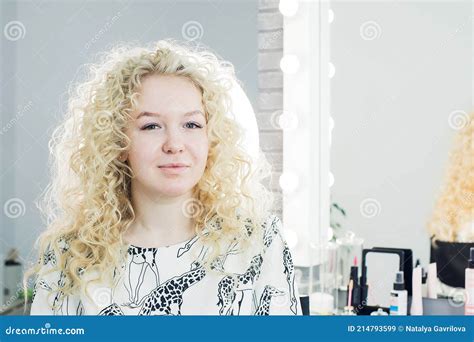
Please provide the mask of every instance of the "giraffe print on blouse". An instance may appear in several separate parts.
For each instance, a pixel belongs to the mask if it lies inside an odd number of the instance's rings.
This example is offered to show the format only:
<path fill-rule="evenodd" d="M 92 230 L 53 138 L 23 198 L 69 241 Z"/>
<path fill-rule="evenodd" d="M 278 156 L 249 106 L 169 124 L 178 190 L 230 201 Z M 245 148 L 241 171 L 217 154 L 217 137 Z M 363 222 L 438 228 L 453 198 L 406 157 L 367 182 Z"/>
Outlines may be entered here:
<path fill-rule="evenodd" d="M 52 266 L 55 266 L 57 262 L 56 261 L 56 257 L 54 251 L 55 250 L 49 249 L 44 253 L 44 258 L 43 265 L 45 265 L 49 263 L 51 263 Z"/>
<path fill-rule="evenodd" d="M 156 284 L 155 283 L 155 287 L 160 285 L 159 269 L 156 260 L 157 249 L 152 248 L 150 249 L 131 245 L 128 250 L 128 254 L 130 257 L 130 261 L 128 265 L 129 272 L 128 273 L 128 282 L 126 288 L 129 295 L 130 304 L 136 304 L 138 302 L 140 289 L 142 285 L 144 280 L 145 274 L 148 268 L 153 272 Z M 140 272 L 138 278 L 132 276 L 131 269 L 137 266 L 140 267 Z"/>
<path fill-rule="evenodd" d="M 178 315 L 192 313 L 196 314 L 243 315 L 270 315 L 275 313 L 292 314 L 299 313 L 293 263 L 288 246 L 280 241 L 281 222 L 274 214 L 265 221 L 259 246 L 262 250 L 254 252 L 252 260 L 237 270 L 233 268 L 240 263 L 241 246 L 240 240 L 234 239 L 219 248 L 225 252 L 208 265 L 217 273 L 207 275 L 203 263 L 203 258 L 212 251 L 198 241 L 197 237 L 170 249 L 161 254 L 159 249 L 147 249 L 149 257 L 140 251 L 138 246 L 131 245 L 129 250 L 122 250 L 120 254 L 126 257 L 114 273 L 114 285 L 104 284 L 107 288 L 112 285 L 110 301 L 105 304 L 86 301 L 80 294 L 69 297 L 60 292 L 51 295 L 51 304 L 46 295 L 64 285 L 65 273 L 56 272 L 40 277 L 34 290 L 36 307 L 32 306 L 32 314 L 45 313 L 52 303 L 55 307 L 50 314 L 85 315 L 97 314 L 104 315 Z M 58 255 L 47 249 L 47 256 L 43 259 L 48 265 L 59 264 Z M 248 233 L 252 233 L 251 222 L 246 222 Z M 264 263 L 269 265 L 267 270 L 262 274 Z M 126 271 L 117 277 L 119 270 Z M 178 273 L 177 268 L 185 270 Z M 83 275 L 81 268 L 78 274 Z M 128 272 L 132 267 L 134 272 Z"/>
<path fill-rule="evenodd" d="M 203 279 L 206 273 L 204 268 L 199 262 L 193 262 L 191 270 L 179 276 L 172 278 L 160 285 L 141 300 L 138 305 L 128 304 L 124 304 L 124 305 L 132 308 L 141 307 L 138 315 L 155 315 L 159 314 L 170 315 L 181 315 L 181 306 L 183 302 L 183 293 L 191 286 Z M 100 315 L 124 315 L 123 311 L 115 302 L 100 311 Z M 177 311 L 172 311 L 175 304 L 177 307 Z"/>
<path fill-rule="evenodd" d="M 258 307 L 255 313 L 255 315 L 269 315 L 270 309 L 271 301 L 274 296 L 281 296 L 285 294 L 285 292 L 280 290 L 279 290 L 273 286 L 269 285 L 266 285 L 262 294 L 260 300 Z"/>
<path fill-rule="evenodd" d="M 177 258 L 179 258 L 184 254 L 190 250 L 192 246 L 196 243 L 197 240 L 199 240 L 199 236 L 195 236 L 187 242 L 186 243 L 184 246 L 179 248 L 177 254 Z"/>
<path fill-rule="evenodd" d="M 206 271 L 202 265 L 198 262 L 194 262 L 191 270 L 179 276 L 173 277 L 159 286 L 148 295 L 142 299 L 143 305 L 139 311 L 138 315 L 164 314 L 171 315 L 173 314 L 172 305 L 176 303 L 177 307 L 176 315 L 181 315 L 181 308 L 183 301 L 183 293 L 190 287 L 194 285 L 204 278 L 206 274 Z"/>
<path fill-rule="evenodd" d="M 297 312 L 297 299 L 295 293 L 295 288 L 294 277 L 295 279 L 294 271 L 294 267 L 290 251 L 288 246 L 285 241 L 284 245 L 283 256 L 284 274 L 285 272 L 287 282 L 289 287 L 289 291 L 291 303 L 290 309 L 296 316 Z"/>
<path fill-rule="evenodd" d="M 263 236 L 264 241 L 263 242 L 265 247 L 267 248 L 272 244 L 274 237 L 278 234 L 277 227 L 279 220 L 279 218 L 275 216 L 270 224 L 270 227 L 268 227 L 266 222 L 264 229 L 264 238 Z"/>
<path fill-rule="evenodd" d="M 123 316 L 124 314 L 121 308 L 115 303 L 114 303 L 110 305 L 101 310 L 98 315 L 103 316 Z"/>
<path fill-rule="evenodd" d="M 258 278 L 263 260 L 262 254 L 258 254 L 253 258 L 249 267 L 243 274 L 235 274 L 226 276 L 218 283 L 218 301 L 217 305 L 220 306 L 219 313 L 221 315 L 232 315 L 233 313 L 232 309 L 236 296 L 236 291 L 242 290 L 241 287 L 245 285 L 253 284 Z M 238 307 L 240 312 L 240 308 L 241 300 Z"/>

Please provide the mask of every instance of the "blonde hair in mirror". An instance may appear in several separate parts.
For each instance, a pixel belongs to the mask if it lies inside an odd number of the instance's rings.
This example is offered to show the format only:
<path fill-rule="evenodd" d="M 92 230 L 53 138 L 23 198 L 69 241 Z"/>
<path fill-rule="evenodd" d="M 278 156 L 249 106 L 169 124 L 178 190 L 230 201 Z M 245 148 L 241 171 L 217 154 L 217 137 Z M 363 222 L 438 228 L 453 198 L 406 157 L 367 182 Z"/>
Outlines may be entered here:
<path fill-rule="evenodd" d="M 458 132 L 455 138 L 454 146 L 450 155 L 449 163 L 447 169 L 445 181 L 441 189 L 435 205 L 432 217 L 428 224 L 428 230 L 435 240 L 448 241 L 452 242 L 459 241 L 461 236 L 463 237 L 461 242 L 474 242 L 474 229 L 468 229 L 474 225 L 474 113 L 466 116 L 466 122 Z"/>

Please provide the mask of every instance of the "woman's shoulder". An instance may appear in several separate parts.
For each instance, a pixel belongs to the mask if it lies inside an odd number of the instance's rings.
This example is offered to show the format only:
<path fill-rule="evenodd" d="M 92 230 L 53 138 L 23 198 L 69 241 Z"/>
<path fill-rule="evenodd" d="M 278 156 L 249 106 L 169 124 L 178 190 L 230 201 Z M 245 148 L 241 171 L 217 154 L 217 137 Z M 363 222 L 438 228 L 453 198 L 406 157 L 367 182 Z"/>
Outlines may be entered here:
<path fill-rule="evenodd" d="M 43 251 L 40 251 L 40 258 L 37 262 L 41 262 L 42 259 L 42 264 L 45 268 L 49 268 L 56 267 L 61 254 L 64 254 L 69 248 L 69 243 L 66 238 L 62 237 L 57 240 L 56 246 L 55 246 L 55 241 L 52 240 L 47 242 L 46 246 Z"/>

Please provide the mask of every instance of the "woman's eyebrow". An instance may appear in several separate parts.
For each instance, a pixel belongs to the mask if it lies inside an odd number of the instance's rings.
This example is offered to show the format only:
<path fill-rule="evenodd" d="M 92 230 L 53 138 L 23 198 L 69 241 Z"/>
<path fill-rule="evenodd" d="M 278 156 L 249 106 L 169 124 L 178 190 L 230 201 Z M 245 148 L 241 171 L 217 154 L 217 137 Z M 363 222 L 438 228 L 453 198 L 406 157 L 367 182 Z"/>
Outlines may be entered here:
<path fill-rule="evenodd" d="M 159 113 L 147 112 L 149 111 L 144 111 L 139 114 L 136 119 L 138 119 L 137 120 L 143 116 L 147 116 L 150 117 L 155 116 L 159 117 L 163 115 Z M 205 117 L 205 115 L 199 110 L 192 110 L 194 111 L 190 111 L 183 114 L 184 117 L 195 115 L 199 114 Z"/>

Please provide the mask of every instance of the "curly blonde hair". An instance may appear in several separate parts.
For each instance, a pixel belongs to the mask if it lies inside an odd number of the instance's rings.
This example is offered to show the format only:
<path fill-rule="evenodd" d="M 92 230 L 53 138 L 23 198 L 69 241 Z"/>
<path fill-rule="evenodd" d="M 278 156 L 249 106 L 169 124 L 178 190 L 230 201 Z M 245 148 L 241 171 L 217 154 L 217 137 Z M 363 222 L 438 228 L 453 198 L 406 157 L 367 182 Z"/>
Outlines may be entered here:
<path fill-rule="evenodd" d="M 127 161 L 122 162 L 119 157 L 130 147 L 130 140 L 124 132 L 137 103 L 137 95 L 143 78 L 153 74 L 182 76 L 192 81 L 201 92 L 208 126 L 209 151 L 206 169 L 202 177 L 193 190 L 193 197 L 199 205 L 194 217 L 195 231 L 210 251 L 203 263 L 209 271 L 221 253 L 222 243 L 239 241 L 246 252 L 262 246 L 262 226 L 273 205 L 273 196 L 262 181 L 271 175 L 271 166 L 261 152 L 257 161 L 253 160 L 242 147 L 243 130 L 228 113 L 232 102 L 229 93 L 232 83 L 237 81 L 233 65 L 223 60 L 210 50 L 170 40 L 162 40 L 144 47 L 121 43 L 102 56 L 98 63 L 89 65 L 86 80 L 77 83 L 71 88 L 67 112 L 64 120 L 55 130 L 50 141 L 52 179 L 38 206 L 46 218 L 46 229 L 34 243 L 39 253 L 38 263 L 25 272 L 23 283 L 26 292 L 26 283 L 31 275 L 41 273 L 48 254 L 52 252 L 58 257 L 55 267 L 45 272 L 61 271 L 64 277 L 53 293 L 72 294 L 79 290 L 83 293 L 88 282 L 80 276 L 87 271 L 97 271 L 100 276 L 92 281 L 113 280 L 112 270 L 120 267 L 127 253 L 122 236 L 135 218 L 130 195 L 131 179 L 134 175 Z M 219 217 L 220 225 L 210 225 L 212 217 Z"/>
<path fill-rule="evenodd" d="M 474 223 L 474 113 L 470 113 L 467 117 L 466 123 L 455 137 L 454 146 L 450 156 L 450 162 L 447 170 L 445 183 L 441 190 L 434 209 L 432 217 L 428 224 L 428 230 L 434 240 L 449 241 L 459 241 L 460 235 L 464 235 L 462 242 L 474 242 L 474 231 L 461 232 L 461 227 Z"/>

